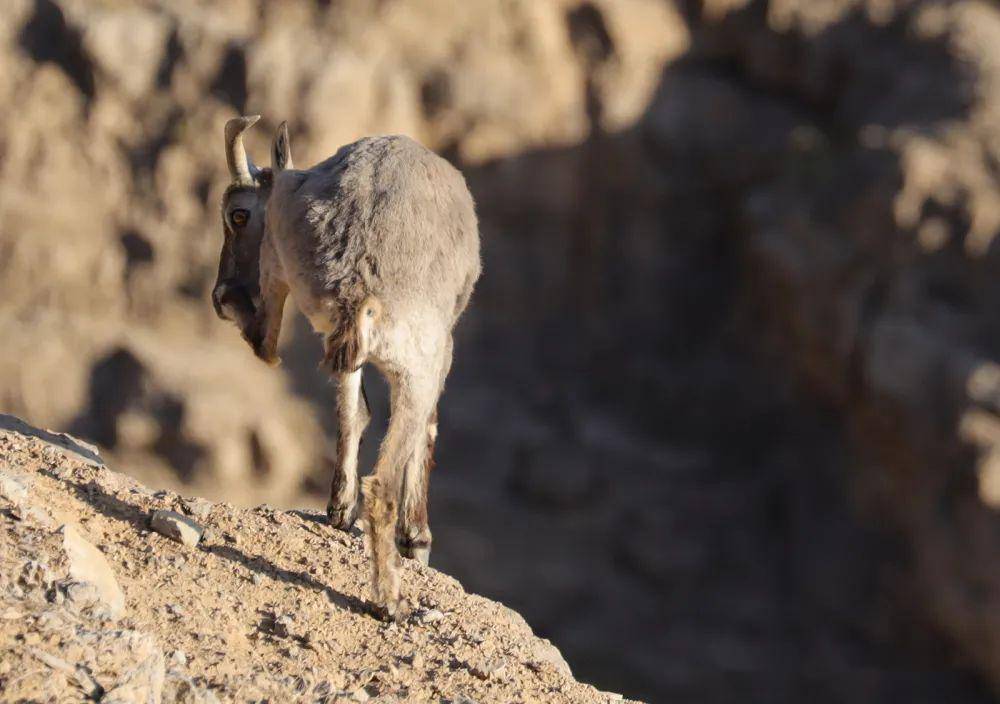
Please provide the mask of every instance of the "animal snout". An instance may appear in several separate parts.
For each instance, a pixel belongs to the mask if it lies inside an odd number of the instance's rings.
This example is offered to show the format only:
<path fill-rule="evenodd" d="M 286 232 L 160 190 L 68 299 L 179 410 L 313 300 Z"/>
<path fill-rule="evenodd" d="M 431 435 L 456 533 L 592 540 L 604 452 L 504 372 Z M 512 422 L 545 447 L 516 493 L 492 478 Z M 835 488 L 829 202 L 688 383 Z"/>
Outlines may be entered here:
<path fill-rule="evenodd" d="M 236 323 L 245 334 L 255 322 L 257 307 L 252 294 L 246 286 L 237 281 L 227 280 L 217 284 L 212 294 L 213 304 L 217 314 L 221 319 Z"/>
<path fill-rule="evenodd" d="M 218 282 L 212 293 L 212 302 L 218 317 L 224 320 L 232 321 L 240 315 L 240 311 L 249 303 L 249 297 L 243 286 L 237 282 L 227 281 Z"/>
<path fill-rule="evenodd" d="M 213 290 L 211 296 L 214 308 L 217 315 L 220 319 L 228 320 L 229 318 L 224 309 L 224 300 L 230 287 L 230 284 L 223 282 L 217 284 Z"/>

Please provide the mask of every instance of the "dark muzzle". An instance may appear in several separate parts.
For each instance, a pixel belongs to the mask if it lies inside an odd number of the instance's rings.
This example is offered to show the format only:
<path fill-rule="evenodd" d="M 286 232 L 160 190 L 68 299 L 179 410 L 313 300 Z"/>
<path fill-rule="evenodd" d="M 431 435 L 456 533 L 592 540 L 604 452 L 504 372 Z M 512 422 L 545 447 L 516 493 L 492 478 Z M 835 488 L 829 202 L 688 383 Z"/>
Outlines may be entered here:
<path fill-rule="evenodd" d="M 235 322 L 242 327 L 247 326 L 253 319 L 255 315 L 255 309 L 251 296 L 245 287 L 235 282 L 229 281 L 223 281 L 216 285 L 212 293 L 212 302 L 218 317 L 224 320 Z"/>

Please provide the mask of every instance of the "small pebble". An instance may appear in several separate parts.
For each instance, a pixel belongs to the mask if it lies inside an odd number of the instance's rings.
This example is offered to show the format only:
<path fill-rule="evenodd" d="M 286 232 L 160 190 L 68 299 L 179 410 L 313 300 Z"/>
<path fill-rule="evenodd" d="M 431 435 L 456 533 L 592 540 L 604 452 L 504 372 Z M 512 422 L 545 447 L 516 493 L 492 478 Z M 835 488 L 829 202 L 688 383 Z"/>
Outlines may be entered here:
<path fill-rule="evenodd" d="M 195 547 L 200 540 L 204 531 L 203 527 L 191 519 L 173 511 L 159 510 L 154 512 L 150 520 L 150 527 L 159 533 L 189 547 Z"/>
<path fill-rule="evenodd" d="M 444 618 L 444 613 L 437 609 L 431 609 L 425 611 L 418 617 L 421 623 L 428 624 L 438 622 Z"/>
<path fill-rule="evenodd" d="M 196 518 L 203 519 L 209 514 L 213 507 L 212 502 L 201 498 L 195 498 L 183 499 L 182 505 L 185 511 L 190 515 Z"/>
<path fill-rule="evenodd" d="M 99 601 L 100 597 L 97 587 L 92 584 L 84 582 L 73 582 L 65 587 L 65 596 L 67 601 L 78 609 L 91 605 Z"/>

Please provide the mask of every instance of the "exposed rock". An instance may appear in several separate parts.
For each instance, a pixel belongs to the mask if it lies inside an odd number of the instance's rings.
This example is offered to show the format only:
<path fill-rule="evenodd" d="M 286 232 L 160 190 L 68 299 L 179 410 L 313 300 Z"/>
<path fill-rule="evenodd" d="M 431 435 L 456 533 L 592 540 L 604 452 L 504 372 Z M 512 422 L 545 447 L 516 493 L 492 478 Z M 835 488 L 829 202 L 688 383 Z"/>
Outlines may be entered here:
<path fill-rule="evenodd" d="M 275 635 L 281 638 L 288 638 L 291 634 L 291 627 L 293 623 L 292 617 L 286 614 L 273 618 L 272 623 L 272 630 Z"/>
<path fill-rule="evenodd" d="M 68 434 L 33 427 L 15 416 L 0 413 L 0 432 L 10 432 L 39 438 L 45 442 L 42 451 L 47 461 L 59 457 L 68 457 L 93 466 L 104 466 L 97 447 L 92 444 Z M 66 470 L 63 466 L 57 464 L 49 470 L 58 473 Z"/>
<path fill-rule="evenodd" d="M 534 663 L 542 663 L 551 666 L 561 674 L 567 677 L 572 677 L 571 668 L 562 656 L 558 648 L 549 641 L 545 639 L 538 639 L 535 644 L 532 654 Z"/>
<path fill-rule="evenodd" d="M 419 614 L 418 618 L 421 623 L 428 624 L 435 623 L 442 620 L 444 617 L 444 613 L 437 609 L 430 609 Z"/>
<path fill-rule="evenodd" d="M 136 667 L 127 672 L 117 683 L 104 694 L 101 701 L 116 704 L 155 704 L 161 701 L 163 690 L 165 671 L 163 655 L 156 646 L 154 641 L 150 638 L 146 647 L 141 649 L 136 657 L 142 659 L 144 652 L 148 652 Z"/>
<path fill-rule="evenodd" d="M 491 679 L 498 679 L 502 677 L 506 671 L 507 665 L 503 660 L 495 659 L 481 659 L 466 665 L 471 673 L 477 677 L 484 680 Z"/>
<path fill-rule="evenodd" d="M 150 527 L 162 535 L 177 541 L 189 547 L 195 547 L 200 540 L 204 530 L 198 523 L 183 515 L 172 511 L 158 510 L 153 513 L 150 519 Z"/>
<path fill-rule="evenodd" d="M 30 506 L 22 509 L 24 518 L 32 521 L 45 528 L 53 530 L 57 528 L 57 524 L 53 517 L 41 507 L 35 506 Z"/>
<path fill-rule="evenodd" d="M 183 506 L 185 511 L 190 515 L 198 519 L 204 519 L 209 514 L 213 507 L 213 503 L 201 498 L 183 499 Z"/>
<path fill-rule="evenodd" d="M 190 678 L 172 671 L 166 675 L 163 691 L 163 701 L 172 704 L 218 704 L 218 699 L 212 691 L 204 687 L 200 687 Z"/>
<path fill-rule="evenodd" d="M 8 473 L 4 472 L 0 472 L 0 497 L 16 505 L 22 504 L 28 498 L 28 489 L 24 480 Z"/>
<path fill-rule="evenodd" d="M 80 610 L 100 601 L 101 595 L 96 586 L 90 582 L 72 582 L 63 587 L 65 598 L 76 610 Z"/>
<path fill-rule="evenodd" d="M 47 587 L 53 580 L 52 574 L 47 564 L 31 558 L 22 564 L 18 579 L 18 583 L 25 586 L 34 587 Z"/>
<path fill-rule="evenodd" d="M 67 678 L 85 697 L 96 699 L 102 695 L 103 689 L 94 679 L 92 675 L 84 668 L 79 665 L 74 666 L 62 659 L 35 648 L 31 648 L 30 652 L 34 657 L 57 673 L 61 673 L 68 676 Z"/>
<path fill-rule="evenodd" d="M 61 527 L 64 550 L 69 562 L 69 573 L 76 580 L 89 583 L 95 587 L 101 601 L 107 608 L 112 618 L 120 618 L 125 612 L 125 596 L 104 554 L 84 538 L 73 525 L 66 524 Z"/>

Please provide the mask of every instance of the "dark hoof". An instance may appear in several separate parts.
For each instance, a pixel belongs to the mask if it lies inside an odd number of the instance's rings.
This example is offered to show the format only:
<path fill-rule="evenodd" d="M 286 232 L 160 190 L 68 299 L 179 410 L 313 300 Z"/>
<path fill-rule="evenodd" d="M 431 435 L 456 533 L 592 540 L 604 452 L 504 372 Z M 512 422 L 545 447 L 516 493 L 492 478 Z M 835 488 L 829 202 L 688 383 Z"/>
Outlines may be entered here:
<path fill-rule="evenodd" d="M 350 532 L 357 518 L 357 503 L 347 506 L 336 506 L 332 504 L 328 504 L 326 512 L 329 524 L 335 528 L 346 532 Z"/>
<path fill-rule="evenodd" d="M 431 550 L 431 541 L 427 540 L 421 540 L 397 539 L 397 546 L 400 553 L 403 557 L 417 560 L 426 566 L 429 564 L 429 558 Z"/>
<path fill-rule="evenodd" d="M 400 598 L 394 602 L 383 605 L 375 604 L 370 605 L 369 609 L 372 615 L 377 619 L 386 623 L 403 624 L 409 616 L 410 610 L 408 605 L 405 599 Z"/>

